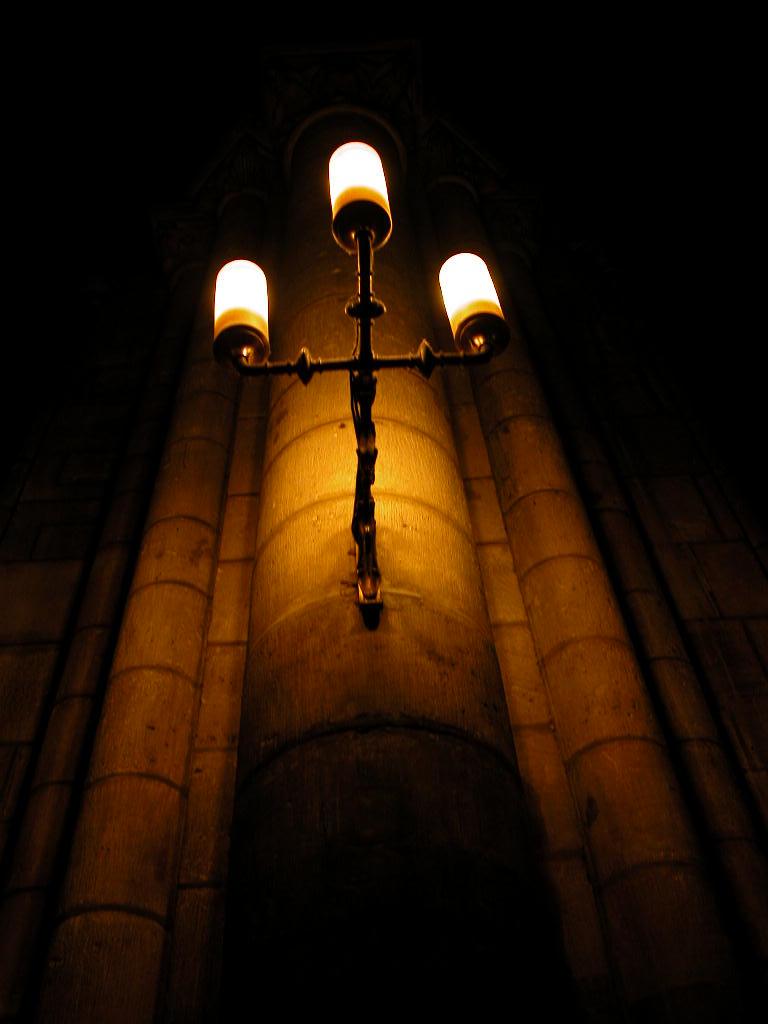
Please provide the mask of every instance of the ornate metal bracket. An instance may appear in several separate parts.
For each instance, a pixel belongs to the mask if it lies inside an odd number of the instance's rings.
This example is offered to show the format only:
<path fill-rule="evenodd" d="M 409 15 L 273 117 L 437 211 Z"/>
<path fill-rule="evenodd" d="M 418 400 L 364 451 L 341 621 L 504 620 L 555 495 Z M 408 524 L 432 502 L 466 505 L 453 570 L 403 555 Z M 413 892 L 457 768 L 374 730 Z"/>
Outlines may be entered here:
<path fill-rule="evenodd" d="M 306 386 L 315 373 L 344 370 L 349 372 L 352 416 L 356 436 L 358 461 L 354 506 L 351 527 L 356 546 L 358 589 L 358 601 L 365 616 L 369 612 L 373 622 L 382 606 L 381 578 L 376 551 L 375 501 L 372 495 L 377 455 L 375 425 L 371 415 L 376 393 L 376 370 L 395 368 L 412 368 L 428 379 L 436 366 L 477 364 L 488 361 L 492 355 L 491 349 L 474 352 L 435 352 L 425 339 L 416 352 L 398 356 L 375 356 L 372 346 L 372 329 L 374 320 L 385 313 L 385 307 L 375 296 L 373 290 L 373 239 L 370 231 L 363 229 L 355 233 L 357 260 L 358 293 L 347 303 L 346 312 L 356 323 L 356 344 L 351 358 L 315 359 L 304 346 L 295 361 L 254 363 L 249 361 L 250 347 L 229 349 L 229 355 L 237 371 L 246 377 L 273 374 L 295 374 Z"/>

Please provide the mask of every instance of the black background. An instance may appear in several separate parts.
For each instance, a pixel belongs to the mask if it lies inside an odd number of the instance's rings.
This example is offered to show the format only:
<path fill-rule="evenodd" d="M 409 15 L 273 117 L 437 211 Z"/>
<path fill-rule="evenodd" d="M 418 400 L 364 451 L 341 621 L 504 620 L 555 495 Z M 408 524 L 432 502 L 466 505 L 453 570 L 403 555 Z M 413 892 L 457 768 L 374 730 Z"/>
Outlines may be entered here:
<path fill-rule="evenodd" d="M 396 32 L 402 21 L 376 27 L 375 39 L 414 39 L 422 48 L 425 109 L 443 114 L 521 178 L 539 186 L 564 236 L 598 241 L 623 279 L 627 305 L 642 317 L 649 341 L 683 380 L 712 432 L 734 453 L 734 466 L 753 490 L 759 490 L 765 430 L 761 329 L 757 321 L 761 280 L 751 249 L 762 233 L 758 226 L 760 107 L 750 40 L 756 28 L 740 21 L 695 20 L 624 7 L 619 18 L 543 11 L 536 22 L 520 8 L 505 9 L 503 26 L 484 8 L 481 21 L 470 29 L 457 21 L 439 34 Z M 261 47 L 365 42 L 357 19 L 354 34 L 329 34 L 332 11 L 323 12 L 321 33 L 301 33 L 261 29 L 256 10 L 248 22 L 224 11 L 197 16 L 188 8 L 170 28 L 153 22 L 101 24 L 86 21 L 47 27 L 44 55 L 30 46 L 23 75 L 15 83 L 9 120 L 14 156 L 8 163 L 17 176 L 8 190 L 10 218 L 21 216 L 9 297 L 8 362 L 3 382 L 3 408 L 13 434 L 14 408 L 31 409 L 65 379 L 87 289 L 127 273 L 157 274 L 149 215 L 154 207 L 181 198 L 216 145 L 258 102 Z"/>

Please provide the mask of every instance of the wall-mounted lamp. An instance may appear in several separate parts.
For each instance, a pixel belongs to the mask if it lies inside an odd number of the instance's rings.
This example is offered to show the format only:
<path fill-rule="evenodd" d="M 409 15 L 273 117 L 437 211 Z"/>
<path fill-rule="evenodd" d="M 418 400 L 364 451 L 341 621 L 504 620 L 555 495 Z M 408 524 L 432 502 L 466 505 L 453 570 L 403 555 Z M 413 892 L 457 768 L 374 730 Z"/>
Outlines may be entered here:
<path fill-rule="evenodd" d="M 376 392 L 376 370 L 391 368 L 413 368 L 428 378 L 436 366 L 485 362 L 505 346 L 510 336 L 488 268 L 479 256 L 464 252 L 445 261 L 438 277 L 458 353 L 435 352 L 427 340 L 422 340 L 417 351 L 399 356 L 376 356 L 372 347 L 372 321 L 386 312 L 383 304 L 375 298 L 373 288 L 373 251 L 385 245 L 391 235 L 392 223 L 385 176 L 379 154 L 366 143 L 354 141 L 340 146 L 328 162 L 333 236 L 344 250 L 357 255 L 358 293 L 346 305 L 346 313 L 357 322 L 356 341 L 351 358 L 314 359 L 304 346 L 295 361 L 269 362 L 268 293 L 266 278 L 260 267 L 246 260 L 235 260 L 222 267 L 216 279 L 214 353 L 218 360 L 233 366 L 241 375 L 296 374 L 306 386 L 315 372 L 349 371 L 353 423 L 356 435 L 358 463 L 352 529 L 357 551 L 358 600 L 362 609 L 381 609 L 381 576 L 376 555 L 375 503 L 371 493 L 378 451 L 371 412 Z"/>

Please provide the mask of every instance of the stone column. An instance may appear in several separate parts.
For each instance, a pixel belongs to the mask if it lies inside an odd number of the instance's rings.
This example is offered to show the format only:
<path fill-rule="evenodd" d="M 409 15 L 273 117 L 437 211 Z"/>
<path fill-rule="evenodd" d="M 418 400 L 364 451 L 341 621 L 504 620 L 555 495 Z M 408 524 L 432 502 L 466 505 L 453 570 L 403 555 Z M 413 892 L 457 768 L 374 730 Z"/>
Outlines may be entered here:
<path fill-rule="evenodd" d="M 237 380 L 212 359 L 213 281 L 220 261 L 243 252 L 239 224 L 253 224 L 261 204 L 246 196 L 226 206 L 210 274 L 203 289 L 177 396 L 176 407 L 158 474 L 120 631 L 74 838 L 41 995 L 38 1019 L 48 1021 L 153 1021 L 172 911 L 188 781 L 190 748 L 199 699 L 199 683 L 215 570 L 224 492 L 233 434 Z M 234 225 L 232 254 L 227 234 L 228 224 Z"/>
<path fill-rule="evenodd" d="M 130 573 L 164 430 L 167 425 L 173 390 L 200 289 L 202 269 L 198 263 L 188 263 L 176 273 L 149 378 L 121 464 L 94 559 L 89 572 L 64 668 L 44 735 L 0 911 L 0 1015 L 10 1018 L 19 1012 L 30 976 L 38 967 L 41 925 L 53 890 L 77 785 L 91 749 L 89 743 L 100 707 Z"/>
<path fill-rule="evenodd" d="M 274 380 L 267 431 L 239 758 L 231 873 L 227 992 L 233 999 L 250 992 L 257 972 L 260 1000 L 277 991 L 294 999 L 381 997 L 413 987 L 442 999 L 469 995 L 481 976 L 488 994 L 507 986 L 512 962 L 516 984 L 525 985 L 539 945 L 530 909 L 532 891 L 515 758 L 451 429 L 440 385 L 409 371 L 380 372 L 374 410 L 379 454 L 375 492 L 384 607 L 377 629 L 367 629 L 357 606 L 354 546 L 350 530 L 356 463 L 347 374 L 319 376 L 306 387 L 296 379 Z M 327 162 L 336 146 L 353 138 L 368 141 L 382 153 L 390 189 L 395 233 L 387 247 L 375 255 L 376 292 L 390 310 L 374 327 L 374 347 L 381 353 L 410 350 L 429 332 L 426 299 L 405 203 L 397 152 L 388 133 L 372 121 L 345 115 L 325 117 L 306 126 L 292 153 L 290 190 L 281 276 L 274 288 L 274 356 L 293 357 L 304 344 L 316 355 L 349 354 L 355 334 L 343 306 L 355 289 L 355 262 L 332 241 Z"/>
<path fill-rule="evenodd" d="M 734 1011 L 731 954 L 696 837 L 603 561 L 521 334 L 515 330 L 509 348 L 499 359 L 474 373 L 473 382 L 516 568 L 570 782 L 590 856 L 592 872 L 604 912 L 610 946 L 627 1003 L 676 1020 L 727 1020 Z M 438 231 L 447 250 L 476 246 L 494 262 L 469 191 L 457 182 L 443 182 L 430 193 Z"/>

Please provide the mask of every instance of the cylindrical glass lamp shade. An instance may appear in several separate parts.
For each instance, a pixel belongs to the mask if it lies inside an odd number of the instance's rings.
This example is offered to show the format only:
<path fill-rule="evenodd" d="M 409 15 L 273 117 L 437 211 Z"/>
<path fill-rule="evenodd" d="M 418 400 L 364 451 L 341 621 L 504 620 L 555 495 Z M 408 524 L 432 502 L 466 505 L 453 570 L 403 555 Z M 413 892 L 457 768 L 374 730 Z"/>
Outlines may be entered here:
<path fill-rule="evenodd" d="M 343 249 L 351 252 L 355 251 L 355 233 L 366 228 L 372 234 L 374 248 L 379 248 L 385 244 L 391 232 L 392 224 L 385 176 L 381 159 L 375 149 L 363 142 L 349 142 L 336 149 L 329 160 L 329 180 L 334 236 Z"/>
<path fill-rule="evenodd" d="M 494 284 L 486 264 L 479 256 L 469 253 L 459 253 L 446 260 L 439 273 L 439 281 L 446 310 L 451 326 L 457 348 L 465 352 L 499 351 L 507 344 L 509 333 Z"/>
<path fill-rule="evenodd" d="M 234 260 L 224 265 L 217 275 L 214 306 L 214 354 L 220 362 L 229 363 L 233 361 L 250 365 L 257 365 L 266 361 L 269 355 L 268 324 L 268 293 L 266 277 L 262 269 L 255 263 L 245 260 Z"/>

